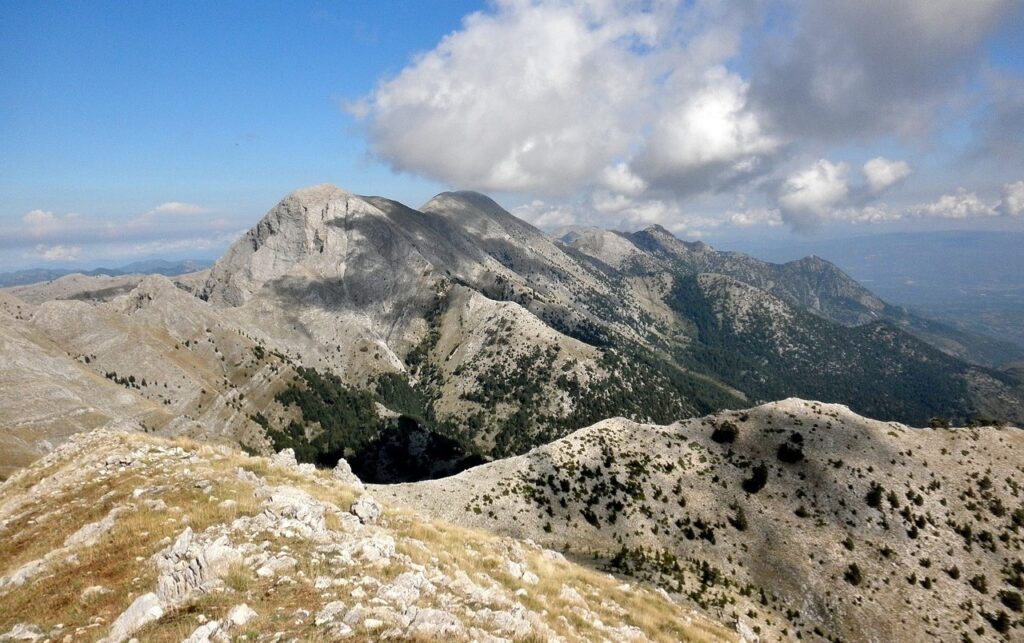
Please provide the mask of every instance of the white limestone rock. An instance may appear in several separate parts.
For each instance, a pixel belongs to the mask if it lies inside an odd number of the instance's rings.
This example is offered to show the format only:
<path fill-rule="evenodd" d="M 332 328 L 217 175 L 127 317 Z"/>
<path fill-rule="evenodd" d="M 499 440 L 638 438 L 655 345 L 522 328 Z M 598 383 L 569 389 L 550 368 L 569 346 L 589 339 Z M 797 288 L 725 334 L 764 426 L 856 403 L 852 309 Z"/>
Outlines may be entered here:
<path fill-rule="evenodd" d="M 364 494 L 352 504 L 351 513 L 357 517 L 364 524 L 372 525 L 377 523 L 381 515 L 381 507 L 371 496 Z"/>
<path fill-rule="evenodd" d="M 121 643 L 127 640 L 134 633 L 148 624 L 159 619 L 164 615 L 165 611 L 160 599 L 156 593 L 151 592 L 142 595 L 132 602 L 126 610 L 119 615 L 112 625 L 106 637 L 100 643 Z"/>

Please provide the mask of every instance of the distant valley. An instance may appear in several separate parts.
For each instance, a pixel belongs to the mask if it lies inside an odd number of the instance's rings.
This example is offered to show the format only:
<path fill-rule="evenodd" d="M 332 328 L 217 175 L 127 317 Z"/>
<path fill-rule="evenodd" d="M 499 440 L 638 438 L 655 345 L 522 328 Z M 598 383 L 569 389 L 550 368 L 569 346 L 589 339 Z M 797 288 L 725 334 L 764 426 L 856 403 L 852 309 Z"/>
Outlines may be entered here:
<path fill-rule="evenodd" d="M 0 273 L 0 288 L 26 285 L 55 280 L 71 274 L 82 274 L 88 276 L 117 276 L 137 274 L 159 274 L 167 276 L 175 276 L 205 269 L 210 266 L 211 262 L 190 260 L 184 261 L 150 260 L 130 263 L 117 268 L 98 268 L 85 270 L 61 269 L 50 269 L 40 268 Z"/>

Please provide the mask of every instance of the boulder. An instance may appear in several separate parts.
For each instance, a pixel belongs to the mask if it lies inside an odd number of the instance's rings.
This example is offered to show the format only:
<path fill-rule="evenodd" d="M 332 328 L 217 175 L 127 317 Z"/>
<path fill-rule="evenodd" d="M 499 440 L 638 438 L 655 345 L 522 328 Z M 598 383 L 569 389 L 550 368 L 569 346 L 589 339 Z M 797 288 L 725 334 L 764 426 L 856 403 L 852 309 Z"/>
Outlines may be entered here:
<path fill-rule="evenodd" d="M 225 619 L 225 624 L 241 627 L 245 625 L 259 615 L 245 603 L 235 606 L 229 610 Z"/>
<path fill-rule="evenodd" d="M 148 624 L 159 619 L 164 615 L 165 611 L 157 594 L 151 592 L 140 596 L 114 621 L 106 637 L 100 643 L 121 643 L 129 638 L 132 634 Z"/>
<path fill-rule="evenodd" d="M 332 472 L 332 477 L 341 483 L 361 491 L 365 488 L 362 482 L 353 472 L 348 462 L 344 458 L 340 458 Z"/>
<path fill-rule="evenodd" d="M 286 448 L 276 453 L 269 458 L 269 463 L 273 466 L 288 469 L 294 469 L 298 467 L 298 464 L 295 455 L 294 450 L 290 448 Z"/>
<path fill-rule="evenodd" d="M 6 633 L 0 635 L 0 642 L 5 643 L 19 641 L 38 641 L 44 638 L 44 633 L 40 627 L 34 624 L 19 623 Z"/>
<path fill-rule="evenodd" d="M 380 505 L 369 495 L 365 494 L 353 503 L 350 511 L 354 515 L 364 524 L 376 524 L 378 521 L 382 512 Z"/>

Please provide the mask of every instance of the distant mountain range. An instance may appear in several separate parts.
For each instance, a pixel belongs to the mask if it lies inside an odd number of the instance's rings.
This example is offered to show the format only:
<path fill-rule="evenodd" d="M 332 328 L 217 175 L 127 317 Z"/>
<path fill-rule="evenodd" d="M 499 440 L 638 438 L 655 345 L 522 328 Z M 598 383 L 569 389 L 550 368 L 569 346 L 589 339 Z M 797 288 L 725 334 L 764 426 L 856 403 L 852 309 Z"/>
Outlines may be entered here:
<path fill-rule="evenodd" d="M 205 269 L 211 266 L 213 262 L 188 260 L 180 261 L 170 261 L 155 259 L 130 263 L 118 268 L 99 268 L 88 270 L 56 269 L 37 268 L 10 272 L 0 273 L 0 287 L 9 287 L 26 285 L 55 280 L 71 274 L 83 274 L 87 276 L 118 276 L 134 274 L 158 274 L 168 276 L 175 276 Z"/>
<path fill-rule="evenodd" d="M 771 261 L 788 261 L 813 253 L 827 258 L 881 297 L 962 329 L 1012 342 L 1024 348 L 1024 244 L 1024 232 L 938 231 L 871 235 L 833 240 L 817 239 L 800 242 L 741 244 L 739 248 Z"/>
<path fill-rule="evenodd" d="M 31 503 L 31 519 L 6 521 L 17 539 L 41 543 L 0 563 L 0 606 L 7 586 L 26 592 L 78 573 L 67 546 L 126 515 L 142 515 L 150 549 L 126 557 L 140 564 L 189 550 L 170 536 L 223 545 L 242 508 L 259 516 L 245 537 L 264 540 L 267 528 L 305 534 L 328 549 L 295 545 L 323 565 L 341 559 L 355 523 L 327 506 L 283 506 L 301 489 L 333 499 L 361 478 L 374 494 L 464 526 L 489 529 L 573 553 L 577 562 L 657 583 L 677 601 L 735 627 L 746 640 L 945 640 L 1007 634 L 1020 627 L 1024 569 L 1013 558 L 1021 548 L 1020 429 L 1000 425 L 1024 423 L 1024 369 L 1016 346 L 931 320 L 883 300 L 828 261 L 812 256 L 777 264 L 680 240 L 659 225 L 628 233 L 581 227 L 556 237 L 543 233 L 476 192 L 444 192 L 418 208 L 321 184 L 288 194 L 208 270 L 179 274 L 75 275 L 0 290 L 0 479 L 0 512 Z M 520 580 L 526 573 L 484 553 L 478 531 L 456 542 L 424 523 L 408 532 L 454 545 L 476 569 L 449 569 L 463 588 L 499 568 Z M 537 614 L 560 623 L 551 595 L 581 605 L 561 579 L 570 569 L 545 567 L 520 597 Z M 340 586 L 316 573 L 273 585 L 279 601 L 313 601 Z M 408 544 L 397 559 L 426 570 L 447 554 Z M 359 597 L 377 608 L 407 591 L 359 586 Z M 123 579 L 105 622 L 133 617 Z M 171 506 L 192 506 L 172 521 L 144 513 Z M 80 560 L 122 565 L 122 549 Z M 583 627 L 598 617 L 574 610 L 565 622 Z M 255 542 L 246 566 L 270 565 Z M 136 435 L 125 431 L 217 443 L 217 447 Z M 590 638 L 628 638 L 637 632 L 601 630 Z M 243 456 L 230 446 L 277 457 L 269 462 Z M 104 430 L 58 450 L 73 434 Z M 404 514 L 388 513 L 381 528 L 392 529 Z M 616 606 L 609 622 L 637 612 Z M 64 499 L 63 488 L 96 502 Z M 178 585 L 171 571 L 157 589 Z M 299 529 L 297 519 L 314 521 L 316 530 Z M 279 619 L 279 604 L 258 603 Z"/>
<path fill-rule="evenodd" d="M 50 283 L 12 288 L 2 293 L 9 316 L 6 364 L 48 364 L 46 368 L 9 374 L 23 384 L 0 403 L 0 416 L 19 429 L 6 454 L 20 461 L 33 456 L 32 435 L 58 436 L 127 414 L 155 430 L 228 436 L 258 451 L 292 447 L 302 460 L 329 464 L 348 453 L 368 480 L 412 479 L 449 473 L 484 459 L 519 454 L 613 415 L 660 423 L 791 396 L 843 403 L 868 416 L 919 425 L 935 421 L 1024 421 L 1024 397 L 1018 371 L 994 368 L 1016 348 L 921 318 L 881 300 L 827 261 L 812 256 L 780 265 L 678 239 L 658 225 L 631 234 L 584 228 L 558 240 L 519 220 L 484 195 L 470 192 L 442 193 L 417 210 L 384 198 L 355 195 L 332 186 L 315 186 L 289 194 L 205 273 L 180 276 L 65 277 Z M 29 421 L 29 381 L 37 387 L 38 409 Z M 66 412 L 54 412 L 52 399 L 68 401 Z"/>

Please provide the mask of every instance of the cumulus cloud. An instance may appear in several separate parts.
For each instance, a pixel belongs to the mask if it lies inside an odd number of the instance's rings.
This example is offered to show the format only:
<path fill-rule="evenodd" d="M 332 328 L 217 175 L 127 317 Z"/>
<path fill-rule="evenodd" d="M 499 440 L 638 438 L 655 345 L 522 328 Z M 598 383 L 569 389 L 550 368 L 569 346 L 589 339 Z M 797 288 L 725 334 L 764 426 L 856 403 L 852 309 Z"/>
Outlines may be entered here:
<path fill-rule="evenodd" d="M 762 170 L 765 159 L 779 148 L 780 140 L 766 132 L 759 116 L 749 109 L 747 98 L 748 85 L 741 78 L 722 67 L 716 67 L 706 72 L 698 84 L 686 83 L 677 90 L 677 94 L 654 118 L 649 135 L 635 163 L 641 174 L 677 192 L 700 191 L 728 184 Z"/>
<path fill-rule="evenodd" d="M 623 115 L 631 110 L 648 79 L 634 49 L 651 43 L 659 28 L 652 13 L 624 12 L 602 3 L 519 2 L 498 2 L 494 13 L 475 13 L 465 18 L 463 28 L 445 37 L 436 48 L 422 55 L 395 77 L 383 82 L 363 102 L 372 152 L 395 168 L 428 176 L 459 186 L 496 190 L 536 190 L 552 192 L 573 188 L 595 176 L 615 156 L 625 151 L 630 138 Z"/>
<path fill-rule="evenodd" d="M 363 119 L 373 154 L 396 169 L 421 174 L 459 187 L 566 195 L 593 185 L 635 196 L 655 182 L 668 189 L 681 192 L 714 188 L 732 177 L 746 175 L 759 166 L 760 156 L 775 150 L 779 142 L 764 131 L 759 118 L 748 107 L 746 82 L 722 65 L 737 52 L 743 11 L 709 0 L 695 2 L 613 3 L 600 0 L 506 0 L 497 2 L 492 12 L 471 14 L 461 27 L 350 108 L 350 113 Z"/>
<path fill-rule="evenodd" d="M 191 217 L 201 214 L 208 213 L 208 209 L 196 204 L 175 201 L 173 202 L 165 202 L 145 212 L 131 220 L 130 224 L 150 224 L 162 220 L 167 220 L 182 217 Z"/>
<path fill-rule="evenodd" d="M 581 213 L 574 206 L 563 204 L 553 204 L 540 200 L 533 200 L 532 202 L 513 208 L 511 213 L 521 219 L 527 221 L 537 227 L 550 230 L 558 227 L 571 225 L 580 222 Z"/>
<path fill-rule="evenodd" d="M 948 114 L 963 114 L 970 94 L 998 84 L 979 82 L 986 39 L 1020 6 L 1016 0 L 818 0 L 720 1 L 495 0 L 488 10 L 466 16 L 460 28 L 346 108 L 363 126 L 372 154 L 395 169 L 428 177 L 455 187 L 522 193 L 531 200 L 515 213 L 543 227 L 585 222 L 621 228 L 656 223 L 681 229 L 788 224 L 798 230 L 826 222 L 876 223 L 911 218 L 988 216 L 993 207 L 1004 214 L 1018 207 L 1009 195 L 998 203 L 957 193 L 915 206 L 893 207 L 880 199 L 914 174 L 915 161 L 876 156 L 855 170 L 846 162 L 827 160 L 839 143 L 860 151 L 878 138 L 922 140 Z M 977 132 L 1006 129 L 1019 121 L 1019 82 L 1002 78 L 1002 89 Z M 785 159 L 822 159 L 802 168 Z"/>
<path fill-rule="evenodd" d="M 1011 216 L 1020 216 L 1024 215 L 1024 180 L 1006 184 L 1003 188 L 1003 196 L 1000 205 L 1000 210 L 1004 215 Z"/>
<path fill-rule="evenodd" d="M 933 217 L 949 219 L 963 219 L 981 217 L 994 216 L 998 214 L 997 205 L 986 201 L 973 192 L 963 188 L 958 188 L 954 194 L 943 195 L 936 201 L 911 208 L 909 212 L 914 215 L 921 217 Z"/>
<path fill-rule="evenodd" d="M 192 203 L 176 202 L 167 202 L 160 204 L 151 210 L 146 214 L 187 215 L 197 215 L 207 212 L 206 208 Z"/>
<path fill-rule="evenodd" d="M 72 261 L 78 259 L 82 250 L 80 246 L 68 246 L 59 244 L 54 246 L 38 245 L 35 248 L 35 257 L 47 261 Z"/>
<path fill-rule="evenodd" d="M 743 228 L 763 225 L 773 227 L 783 225 L 782 217 L 779 208 L 751 208 L 737 211 L 730 210 L 726 214 L 725 221 L 734 226 Z"/>
<path fill-rule="evenodd" d="M 28 232 L 32 236 L 39 237 L 66 229 L 77 224 L 80 220 L 80 215 L 74 212 L 66 214 L 62 216 L 54 214 L 53 212 L 37 209 L 29 212 L 22 216 L 22 220 Z"/>
<path fill-rule="evenodd" d="M 810 166 L 798 171 L 787 178 L 780 189 L 778 200 L 783 220 L 797 228 L 810 227 L 829 217 L 835 207 L 844 201 L 849 192 L 846 176 L 850 167 L 845 163 L 833 163 L 825 159 L 821 159 Z"/>
<path fill-rule="evenodd" d="M 838 0 L 795 0 L 787 37 L 765 38 L 753 76 L 753 95 L 757 103 L 770 112 L 775 123 L 793 135 L 831 140 L 896 133 L 906 136 L 919 136 L 929 130 L 941 108 L 954 102 L 970 77 L 982 65 L 985 38 L 1021 7 L 1015 0 Z"/>
<path fill-rule="evenodd" d="M 909 177 L 913 171 L 910 165 L 904 161 L 893 161 L 880 156 L 866 162 L 862 169 L 870 192 L 875 195 L 879 194 Z"/>
<path fill-rule="evenodd" d="M 629 196 L 634 196 L 643 193 L 648 187 L 647 182 L 632 171 L 626 163 L 621 162 L 603 169 L 599 178 L 599 183 L 606 188 L 616 193 Z"/>

